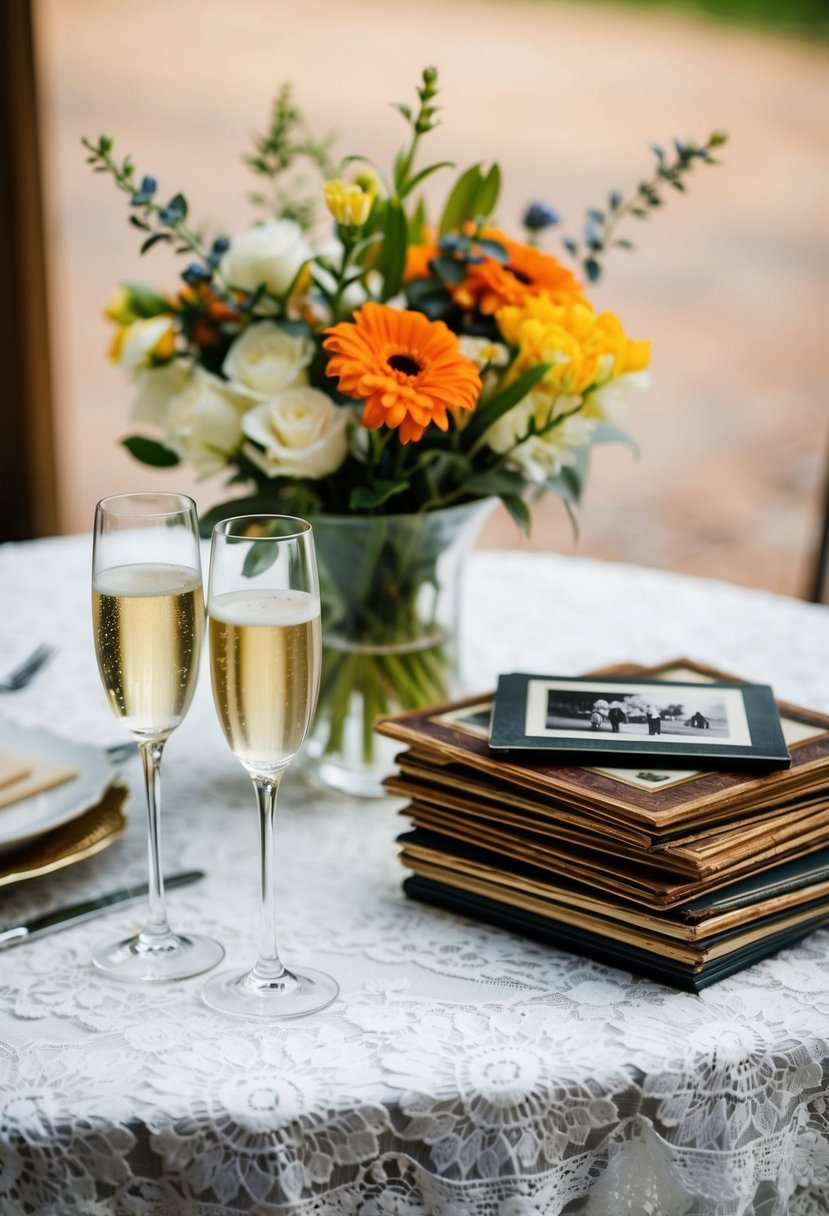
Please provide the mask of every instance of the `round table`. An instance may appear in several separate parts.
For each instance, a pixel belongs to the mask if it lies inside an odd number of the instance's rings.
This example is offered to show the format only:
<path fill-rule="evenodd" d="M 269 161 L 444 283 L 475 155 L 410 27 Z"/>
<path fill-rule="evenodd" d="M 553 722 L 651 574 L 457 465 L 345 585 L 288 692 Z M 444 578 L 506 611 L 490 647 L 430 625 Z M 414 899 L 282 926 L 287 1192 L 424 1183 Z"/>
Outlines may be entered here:
<path fill-rule="evenodd" d="M 312 791 L 289 772 L 278 813 L 278 904 L 283 958 L 316 963 L 340 980 L 340 999 L 321 1014 L 273 1026 L 225 1018 L 200 1004 L 200 979 L 156 988 L 123 985 L 97 974 L 88 961 L 94 943 L 140 925 L 142 908 L 130 907 L 0 954 L 0 1209 L 5 1215 L 274 1213 L 521 1216 L 525 1213 L 817 1214 L 829 1204 L 829 933 L 824 932 L 694 996 L 404 899 L 394 837 L 407 826 L 393 800 L 361 803 Z M 490 690 L 499 671 L 519 669 L 570 674 L 628 659 L 648 664 L 684 655 L 774 686 L 781 698 L 829 711 L 829 611 L 760 592 L 637 568 L 548 555 L 478 551 L 468 561 L 463 634 L 466 677 L 474 690 Z M 253 961 L 257 932 L 257 824 L 250 784 L 219 733 L 204 672 L 192 709 L 164 754 L 164 870 L 203 868 L 203 882 L 168 893 L 173 925 L 219 936 L 232 963 Z M 72 536 L 0 549 L 0 671 L 43 640 L 57 645 L 57 655 L 26 690 L 2 696 L 0 713 L 16 722 L 105 746 L 126 738 L 104 700 L 92 649 L 89 596 L 90 540 Z M 133 757 L 121 769 L 133 792 L 130 829 L 105 852 L 54 875 L 0 890 L 0 926 L 146 878 L 146 840 L 139 761 Z"/>

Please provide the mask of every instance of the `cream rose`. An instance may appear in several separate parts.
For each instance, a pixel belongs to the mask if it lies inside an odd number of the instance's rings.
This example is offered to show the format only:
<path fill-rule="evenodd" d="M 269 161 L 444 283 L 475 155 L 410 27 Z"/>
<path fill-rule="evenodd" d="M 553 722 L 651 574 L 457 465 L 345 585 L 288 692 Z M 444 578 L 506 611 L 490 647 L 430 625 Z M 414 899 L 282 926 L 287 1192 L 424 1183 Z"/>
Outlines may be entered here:
<path fill-rule="evenodd" d="M 307 369 L 313 354 L 313 344 L 310 337 L 290 334 L 272 321 L 261 321 L 246 328 L 236 339 L 230 348 L 222 366 L 223 372 L 235 390 L 256 400 L 267 398 L 288 388 L 307 383 Z"/>
<path fill-rule="evenodd" d="M 253 291 L 263 283 L 268 292 L 279 296 L 287 290 L 305 260 L 311 256 L 311 251 L 298 224 L 294 221 L 273 219 L 256 226 L 240 236 L 233 237 L 229 246 L 220 263 L 221 274 L 230 285 L 248 291 Z"/>
<path fill-rule="evenodd" d="M 269 477 L 279 476 L 321 478 L 335 471 L 345 458 L 347 447 L 347 427 L 352 415 L 347 408 L 337 406 L 321 391 L 308 387 L 296 387 L 281 392 L 271 399 L 247 411 L 242 420 L 242 428 L 248 439 L 254 442 L 243 445 L 243 453 Z"/>
<path fill-rule="evenodd" d="M 171 316 L 164 315 L 134 322 L 120 329 L 113 345 L 110 357 L 128 372 L 135 373 L 142 369 L 150 367 L 154 356 L 162 355 L 168 357 L 172 354 L 175 335 L 175 328 Z"/>
<path fill-rule="evenodd" d="M 218 470 L 226 464 L 229 456 L 238 448 L 242 439 L 241 416 L 248 402 L 234 394 L 227 384 L 215 376 L 197 367 L 189 378 L 183 389 L 170 400 L 164 421 L 165 430 L 164 439 L 165 445 L 178 454 L 180 458 L 189 461 L 206 473 Z"/>
<path fill-rule="evenodd" d="M 542 390 L 534 390 L 519 402 L 486 432 L 486 442 L 496 452 L 502 454 L 509 452 L 507 466 L 521 471 L 527 479 L 537 485 L 543 485 L 548 478 L 559 473 L 563 467 L 575 464 L 579 449 L 588 443 L 597 423 L 579 413 L 565 419 L 544 433 L 532 435 L 514 447 L 527 432 L 531 422 L 541 431 L 546 426 L 553 411 L 553 417 L 559 417 L 579 407 L 582 397 L 563 394 L 553 397 Z"/>
<path fill-rule="evenodd" d="M 131 415 L 135 420 L 158 426 L 164 425 L 171 400 L 184 389 L 189 379 L 190 374 L 185 366 L 177 362 L 172 362 L 163 366 L 139 371 L 136 380 L 136 390 L 132 400 Z"/>

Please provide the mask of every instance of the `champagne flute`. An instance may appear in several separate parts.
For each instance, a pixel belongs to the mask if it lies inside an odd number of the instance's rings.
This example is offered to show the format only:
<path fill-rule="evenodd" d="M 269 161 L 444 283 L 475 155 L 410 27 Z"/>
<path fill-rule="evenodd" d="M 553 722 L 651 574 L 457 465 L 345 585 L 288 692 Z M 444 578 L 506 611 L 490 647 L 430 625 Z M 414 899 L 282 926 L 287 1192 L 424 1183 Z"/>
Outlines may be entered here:
<path fill-rule="evenodd" d="M 196 506 L 186 495 L 171 493 L 136 493 L 111 496 L 97 503 L 93 546 L 92 603 L 95 644 L 100 675 L 112 709 L 137 741 L 144 766 L 148 817 L 149 907 L 146 925 L 139 935 L 102 946 L 93 953 L 93 964 L 111 976 L 129 981 L 160 982 L 187 978 L 208 970 L 224 958 L 224 947 L 208 937 L 173 934 L 167 919 L 160 856 L 160 765 L 164 744 L 188 710 L 195 689 L 204 628 L 204 610 Z"/>
<path fill-rule="evenodd" d="M 260 1018 L 289 1018 L 319 1010 L 335 999 L 339 986 L 330 976 L 309 968 L 287 970 L 277 956 L 274 892 L 274 816 L 280 782 L 285 770 L 302 745 L 315 709 L 320 677 L 321 641 L 319 585 L 311 525 L 295 517 L 263 515 L 231 518 L 216 525 L 212 538 L 208 594 L 211 678 L 217 714 L 230 749 L 252 777 L 260 822 L 260 952 L 253 969 L 220 973 L 205 983 L 202 996 L 207 1005 L 222 1012 Z"/>

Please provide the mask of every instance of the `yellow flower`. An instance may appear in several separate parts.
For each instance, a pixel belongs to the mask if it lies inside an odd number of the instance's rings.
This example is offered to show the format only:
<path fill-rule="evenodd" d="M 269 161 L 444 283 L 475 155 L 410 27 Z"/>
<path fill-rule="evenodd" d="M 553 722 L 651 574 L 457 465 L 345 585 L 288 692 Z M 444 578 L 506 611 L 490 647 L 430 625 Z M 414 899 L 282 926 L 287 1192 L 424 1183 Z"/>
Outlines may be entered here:
<path fill-rule="evenodd" d="M 327 206 L 338 225 L 360 227 L 367 221 L 374 195 L 357 182 L 347 183 L 337 179 L 331 179 L 325 183 L 324 192 Z"/>
<path fill-rule="evenodd" d="M 110 360 L 119 364 L 129 372 L 137 372 L 142 369 L 154 366 L 173 357 L 175 350 L 175 337 L 176 333 L 172 317 L 168 316 L 160 316 L 147 319 L 142 319 L 119 327 L 109 351 Z"/>
<path fill-rule="evenodd" d="M 515 375 L 544 361 L 553 365 L 543 382 L 556 390 L 572 394 L 583 394 L 592 387 L 629 373 L 643 370 L 650 360 L 650 343 L 628 339 L 619 318 L 608 312 L 596 315 L 590 304 L 582 299 L 574 299 L 565 303 L 557 302 L 544 292 L 518 305 L 501 307 L 495 317 L 504 340 L 519 349 L 514 368 Z"/>
<path fill-rule="evenodd" d="M 115 292 L 104 309 L 104 317 L 122 326 L 128 325 L 139 318 L 132 306 L 132 295 L 126 287 L 121 286 Z"/>

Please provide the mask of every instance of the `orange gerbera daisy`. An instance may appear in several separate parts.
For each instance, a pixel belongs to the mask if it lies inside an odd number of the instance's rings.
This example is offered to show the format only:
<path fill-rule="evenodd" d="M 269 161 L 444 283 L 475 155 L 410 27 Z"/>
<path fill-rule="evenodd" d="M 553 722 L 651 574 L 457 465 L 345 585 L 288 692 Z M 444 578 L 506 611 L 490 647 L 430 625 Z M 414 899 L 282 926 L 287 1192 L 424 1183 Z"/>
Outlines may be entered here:
<path fill-rule="evenodd" d="M 521 303 L 543 292 L 556 300 L 566 296 L 567 302 L 582 295 L 581 288 L 572 272 L 558 262 L 556 258 L 531 246 L 513 241 L 500 231 L 488 229 L 483 235 L 502 244 L 507 249 L 508 259 L 505 263 L 487 257 L 481 264 L 469 266 L 468 279 L 459 286 L 467 289 L 472 299 L 471 306 L 490 316 L 504 305 Z"/>
<path fill-rule="evenodd" d="M 441 321 L 431 321 L 422 314 L 369 302 L 354 314 L 354 321 L 341 323 L 325 331 L 324 349 L 334 352 L 328 363 L 327 375 L 339 377 L 339 391 L 365 403 L 361 420 L 369 430 L 386 426 L 399 429 L 400 443 L 418 441 L 431 421 L 444 431 L 448 429 L 447 409 L 473 410 L 482 386 L 475 364 L 461 354 L 457 337 Z"/>
<path fill-rule="evenodd" d="M 486 256 L 480 263 L 469 265 L 467 276 L 461 283 L 447 287 L 453 302 L 466 311 L 476 310 L 486 315 L 492 315 L 505 305 L 520 305 L 543 292 L 561 303 L 583 298 L 580 285 L 570 270 L 560 264 L 554 257 L 528 245 L 513 241 L 500 230 L 484 229 L 482 237 L 499 242 L 507 249 L 508 259 L 505 263 Z M 428 262 L 440 253 L 436 244 L 411 246 L 407 255 L 405 281 L 431 275 Z"/>

